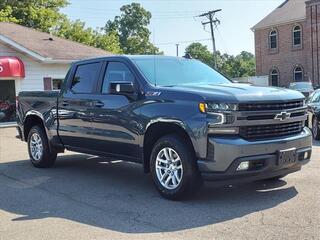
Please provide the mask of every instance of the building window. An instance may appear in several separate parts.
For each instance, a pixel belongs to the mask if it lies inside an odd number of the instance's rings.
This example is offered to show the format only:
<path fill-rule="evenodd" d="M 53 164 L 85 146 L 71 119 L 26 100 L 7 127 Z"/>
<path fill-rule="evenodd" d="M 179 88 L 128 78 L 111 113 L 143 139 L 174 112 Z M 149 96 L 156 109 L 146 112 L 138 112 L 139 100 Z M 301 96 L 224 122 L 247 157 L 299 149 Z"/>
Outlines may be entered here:
<path fill-rule="evenodd" d="M 44 86 L 44 90 L 47 91 L 51 91 L 52 89 L 52 81 L 51 77 L 44 77 L 43 80 Z"/>
<path fill-rule="evenodd" d="M 270 75 L 271 81 L 271 85 L 274 86 L 279 86 L 279 75 L 278 70 L 274 69 L 272 70 L 271 71 Z"/>
<path fill-rule="evenodd" d="M 60 90 L 63 82 L 63 79 L 52 79 L 52 90 Z"/>
<path fill-rule="evenodd" d="M 300 26 L 298 25 L 294 27 L 293 30 L 293 44 L 296 48 L 297 47 L 302 45 L 302 30 Z"/>
<path fill-rule="evenodd" d="M 276 30 L 272 30 L 269 35 L 269 39 L 270 49 L 272 50 L 277 49 L 277 42 L 278 34 Z"/>
<path fill-rule="evenodd" d="M 302 67 L 298 66 L 300 67 L 295 67 L 294 70 L 294 80 L 295 82 L 299 82 L 303 81 L 303 71 Z"/>

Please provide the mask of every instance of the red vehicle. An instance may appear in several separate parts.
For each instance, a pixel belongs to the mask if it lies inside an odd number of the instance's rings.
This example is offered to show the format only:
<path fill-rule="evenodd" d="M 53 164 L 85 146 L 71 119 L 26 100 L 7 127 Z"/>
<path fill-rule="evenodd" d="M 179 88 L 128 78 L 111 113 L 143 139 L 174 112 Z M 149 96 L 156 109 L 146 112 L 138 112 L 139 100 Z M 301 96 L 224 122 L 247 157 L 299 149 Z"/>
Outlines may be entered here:
<path fill-rule="evenodd" d="M 13 121 L 15 120 L 16 112 L 16 108 L 15 103 L 11 103 L 11 102 L 7 100 L 5 101 L 0 101 L 0 122 L 6 122 Z"/>

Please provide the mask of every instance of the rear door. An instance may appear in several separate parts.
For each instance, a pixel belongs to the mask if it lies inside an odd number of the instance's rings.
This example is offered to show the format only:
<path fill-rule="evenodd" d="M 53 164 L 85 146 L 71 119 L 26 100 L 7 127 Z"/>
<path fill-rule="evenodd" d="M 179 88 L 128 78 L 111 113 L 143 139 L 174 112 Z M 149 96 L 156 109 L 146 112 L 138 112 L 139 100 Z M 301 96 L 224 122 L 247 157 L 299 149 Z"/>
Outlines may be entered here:
<path fill-rule="evenodd" d="M 97 92 L 97 86 L 102 66 L 102 61 L 98 61 L 96 62 L 90 62 L 77 65 L 73 70 L 71 78 L 67 84 L 66 89 L 59 100 L 58 110 L 59 122 L 59 135 L 64 145 L 77 148 L 82 151 L 86 149 L 93 149 L 94 141 L 92 134 L 92 112 L 95 102 L 92 96 Z"/>

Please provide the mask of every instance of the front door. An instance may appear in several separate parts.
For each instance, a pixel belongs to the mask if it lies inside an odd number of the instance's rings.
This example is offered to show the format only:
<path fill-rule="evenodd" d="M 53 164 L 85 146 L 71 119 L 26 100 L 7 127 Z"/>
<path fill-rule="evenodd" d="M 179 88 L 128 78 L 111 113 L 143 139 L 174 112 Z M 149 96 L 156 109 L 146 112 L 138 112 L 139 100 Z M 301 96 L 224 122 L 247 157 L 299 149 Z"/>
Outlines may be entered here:
<path fill-rule="evenodd" d="M 312 124 L 314 114 L 317 112 L 320 107 L 320 91 L 315 91 L 312 96 L 310 96 L 307 102 L 308 104 L 308 127 L 312 128 Z"/>
<path fill-rule="evenodd" d="M 141 154 L 139 146 L 139 126 L 137 105 L 137 101 L 129 98 L 127 96 L 110 94 L 110 82 L 131 82 L 136 85 L 134 74 L 126 63 L 122 62 L 109 62 L 104 73 L 103 81 L 100 94 L 95 95 L 96 104 L 94 108 L 92 124 L 93 132 L 96 140 L 95 149 L 100 152 L 108 153 L 120 159 L 126 159 L 127 156 L 132 160 L 137 159 L 138 162 L 141 158 Z"/>
<path fill-rule="evenodd" d="M 8 122 L 15 121 L 16 119 L 16 100 L 15 81 L 13 80 L 0 80 L 0 122 Z"/>

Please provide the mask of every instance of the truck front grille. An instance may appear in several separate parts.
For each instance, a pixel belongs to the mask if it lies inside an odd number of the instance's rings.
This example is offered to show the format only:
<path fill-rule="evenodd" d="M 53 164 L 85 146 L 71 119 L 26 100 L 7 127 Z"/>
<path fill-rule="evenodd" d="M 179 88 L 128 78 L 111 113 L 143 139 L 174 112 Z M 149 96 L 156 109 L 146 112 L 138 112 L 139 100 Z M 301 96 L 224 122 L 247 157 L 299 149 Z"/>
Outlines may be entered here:
<path fill-rule="evenodd" d="M 286 102 L 268 103 L 254 104 L 256 103 L 248 104 L 239 104 L 239 111 L 259 111 L 278 110 L 283 110 L 292 109 L 296 108 L 303 107 L 303 100 L 296 100 L 294 101 Z"/>
<path fill-rule="evenodd" d="M 240 127 L 240 129 L 239 133 L 242 138 L 249 140 L 259 140 L 270 139 L 275 137 L 279 137 L 288 136 L 300 133 L 303 129 L 303 122 L 292 122 L 294 123 L 274 124 L 270 125 L 248 126 Z"/>

